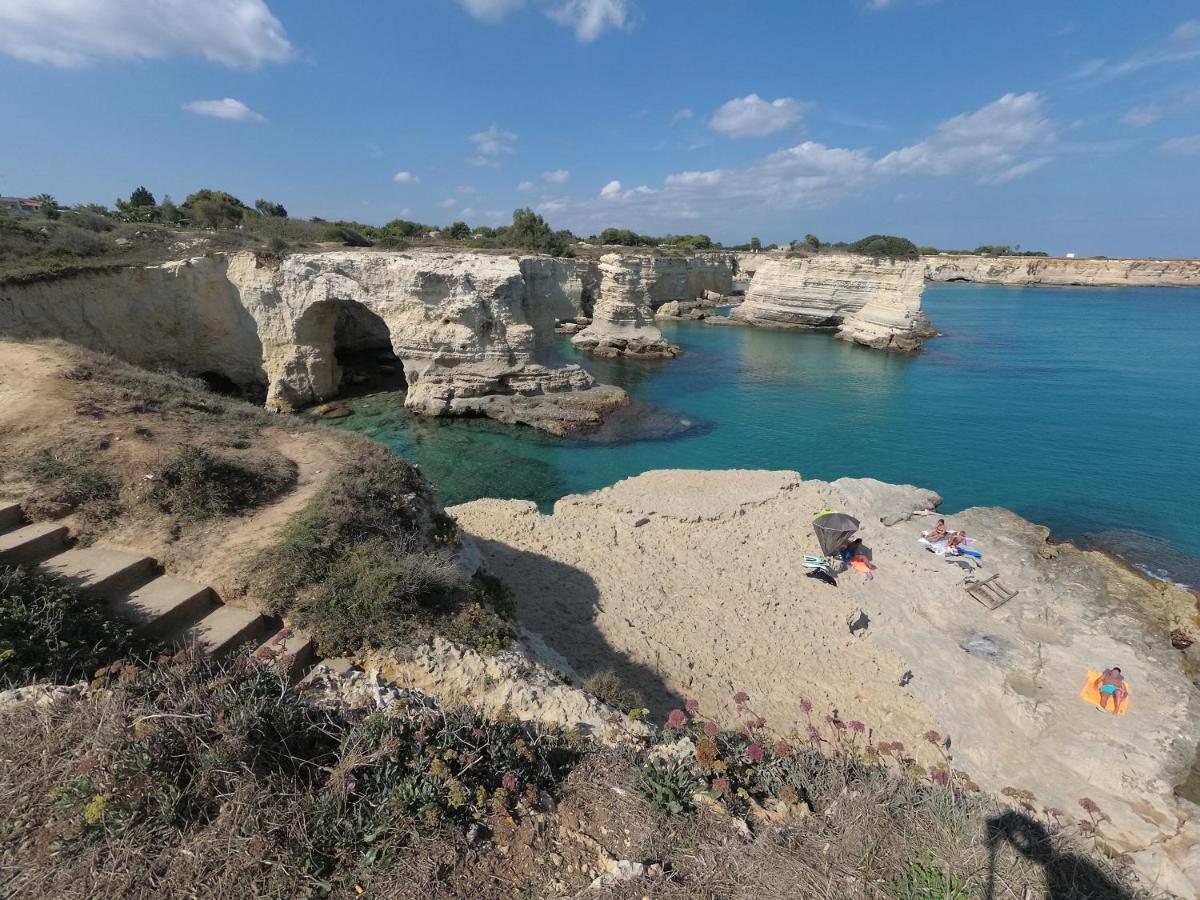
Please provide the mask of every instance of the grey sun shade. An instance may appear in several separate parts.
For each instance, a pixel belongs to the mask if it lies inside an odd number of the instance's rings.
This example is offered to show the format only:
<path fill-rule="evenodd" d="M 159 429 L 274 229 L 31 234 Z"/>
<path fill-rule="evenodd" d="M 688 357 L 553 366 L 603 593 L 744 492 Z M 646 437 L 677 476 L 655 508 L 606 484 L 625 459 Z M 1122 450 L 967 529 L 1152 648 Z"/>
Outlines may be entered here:
<path fill-rule="evenodd" d="M 827 512 L 818 515 L 813 522 L 813 527 L 824 555 L 833 556 L 843 544 L 850 540 L 860 526 L 860 521 L 846 514 L 835 512 Z"/>

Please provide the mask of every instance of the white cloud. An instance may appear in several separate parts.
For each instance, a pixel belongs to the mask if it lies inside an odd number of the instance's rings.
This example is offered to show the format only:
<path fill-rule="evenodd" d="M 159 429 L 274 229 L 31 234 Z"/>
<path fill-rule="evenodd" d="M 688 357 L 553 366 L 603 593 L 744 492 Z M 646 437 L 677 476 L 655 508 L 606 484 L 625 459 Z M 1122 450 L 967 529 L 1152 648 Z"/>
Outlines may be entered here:
<path fill-rule="evenodd" d="M 1186 156 L 1200 155 L 1200 134 L 1191 136 L 1173 138 L 1163 142 L 1159 149 L 1163 152 L 1171 155 Z"/>
<path fill-rule="evenodd" d="M 266 62 L 283 62 L 295 54 L 281 23 L 262 0 L 156 0 L 150 9 L 144 0 L 3 0 L 0 4 L 0 52 L 24 61 L 64 67 L 80 67 L 106 59 L 160 59 L 176 56 L 198 56 L 232 67 L 256 67 Z"/>
<path fill-rule="evenodd" d="M 674 126 L 684 121 L 692 119 L 694 115 L 693 109 L 687 108 L 682 108 L 675 113 L 671 119 L 670 124 Z"/>
<path fill-rule="evenodd" d="M 1010 166 L 995 173 L 983 176 L 984 183 L 995 185 L 1005 184 L 1017 180 L 1035 172 L 1052 162 L 1052 157 L 1045 156 L 1036 158 Z"/>
<path fill-rule="evenodd" d="M 399 171 L 394 175 L 392 180 L 398 184 L 419 184 L 421 180 L 419 177 L 408 171 Z"/>
<path fill-rule="evenodd" d="M 475 145 L 476 153 L 467 160 L 470 164 L 478 166 L 493 166 L 498 165 L 498 158 L 515 152 L 515 146 L 518 136 L 514 133 L 500 129 L 494 123 L 487 130 L 474 133 L 468 136 L 468 140 Z"/>
<path fill-rule="evenodd" d="M 1145 69 L 1188 62 L 1200 58 L 1200 18 L 1181 22 L 1168 37 L 1117 62 L 1109 62 L 1105 60 L 1091 60 L 1072 75 L 1074 79 L 1097 84 L 1136 73 Z"/>
<path fill-rule="evenodd" d="M 184 104 L 182 108 L 186 111 L 199 115 L 244 122 L 265 122 L 266 118 L 248 107 L 242 101 L 229 97 L 217 100 L 197 100 Z"/>
<path fill-rule="evenodd" d="M 561 185 L 566 184 L 570 177 L 570 172 L 564 169 L 542 172 L 542 178 L 546 183 L 554 185 Z"/>
<path fill-rule="evenodd" d="M 535 186 L 532 181 L 521 181 L 517 187 L 518 191 L 523 192 L 529 192 L 533 190 Z"/>
<path fill-rule="evenodd" d="M 609 30 L 620 30 L 632 26 L 634 8 L 632 0 L 531 0 L 531 5 L 540 10 L 542 14 L 558 24 L 572 29 L 580 43 L 592 42 Z M 510 14 L 527 6 L 525 0 L 460 0 L 465 9 L 476 18 L 491 22 L 498 22 Z"/>
<path fill-rule="evenodd" d="M 459 214 L 465 218 L 470 218 L 476 216 L 477 210 L 473 207 L 466 207 L 461 210 Z"/>
<path fill-rule="evenodd" d="M 733 138 L 766 136 L 788 129 L 798 122 L 807 105 L 788 97 L 779 98 L 768 102 L 754 93 L 745 97 L 733 99 L 722 105 L 711 118 L 710 126 L 715 130 Z"/>
<path fill-rule="evenodd" d="M 439 206 L 444 209 L 451 209 L 458 205 L 458 201 L 455 197 L 450 197 L 440 202 Z"/>
<path fill-rule="evenodd" d="M 918 143 L 890 152 L 878 161 L 877 168 L 884 174 L 918 174 L 945 175 L 974 171 L 989 176 L 998 168 L 1012 166 L 1021 152 L 1032 146 L 1049 143 L 1054 139 L 1054 126 L 1044 113 L 1044 101 L 1040 94 L 1031 92 L 1019 95 L 1011 93 L 972 113 L 956 116 L 940 124 L 929 137 Z"/>
<path fill-rule="evenodd" d="M 456 193 L 463 196 L 469 196 L 476 195 L 479 191 L 472 185 L 463 184 L 456 187 Z"/>
<path fill-rule="evenodd" d="M 937 125 L 923 141 L 878 157 L 862 148 L 833 147 L 811 141 L 796 144 L 739 167 L 698 171 L 683 171 L 667 176 L 658 188 L 643 186 L 627 189 L 620 180 L 611 180 L 594 196 L 582 199 L 556 198 L 541 205 L 538 210 L 553 218 L 553 225 L 585 231 L 615 224 L 651 231 L 670 231 L 686 228 L 685 223 L 710 223 L 738 208 L 785 211 L 826 207 L 850 195 L 878 188 L 910 174 L 973 177 L 986 184 L 1002 186 L 1048 166 L 1062 148 L 1054 142 L 1056 125 L 1046 117 L 1040 95 L 1008 95 L 974 112 L 954 117 Z"/>
<path fill-rule="evenodd" d="M 1158 104 L 1148 103 L 1130 109 L 1121 119 L 1122 123 L 1135 127 L 1146 127 L 1155 123 L 1163 117 L 1164 111 Z"/>

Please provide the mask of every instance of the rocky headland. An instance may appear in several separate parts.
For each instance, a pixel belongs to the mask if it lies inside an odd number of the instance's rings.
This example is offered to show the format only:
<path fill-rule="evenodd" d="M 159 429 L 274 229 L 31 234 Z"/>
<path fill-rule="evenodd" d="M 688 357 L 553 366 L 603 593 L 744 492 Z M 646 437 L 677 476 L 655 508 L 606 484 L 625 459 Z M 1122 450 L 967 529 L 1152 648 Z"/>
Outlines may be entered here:
<path fill-rule="evenodd" d="M 924 287 L 924 268 L 916 261 L 877 260 L 863 256 L 830 255 L 792 258 L 778 257 L 758 261 L 744 301 L 731 315 L 732 322 L 756 327 L 835 332 L 838 338 L 877 349 L 909 352 L 918 349 L 931 328 L 921 311 L 921 297 Z"/>
<path fill-rule="evenodd" d="M 980 283 L 1014 285 L 1144 287 L 1165 286 L 1188 287 L 1200 286 L 1200 259 L 1100 259 L 1021 257 L 998 257 L 939 254 L 924 257 L 926 279 L 936 282 L 959 281 Z"/>
<path fill-rule="evenodd" d="M 779 733 L 807 727 L 810 714 L 865 722 L 875 740 L 902 740 L 909 751 L 936 761 L 944 753 L 985 790 L 1002 797 L 1031 791 L 1041 805 L 1078 814 L 1080 799 L 1089 798 L 1109 817 L 1099 827 L 1098 842 L 1108 853 L 1127 853 L 1154 886 L 1192 897 L 1200 888 L 1200 808 L 1177 793 L 1195 762 L 1200 738 L 1200 692 L 1187 673 L 1190 661 L 1171 646 L 1170 629 L 1196 617 L 1196 596 L 1146 579 L 1100 554 L 1047 542 L 1048 532 L 1003 509 L 969 509 L 948 518 L 975 538 L 984 563 L 929 554 L 917 540 L 941 500 L 931 491 L 862 479 L 807 481 L 792 471 L 658 471 L 632 478 L 596 493 L 562 498 L 550 516 L 524 501 L 479 500 L 449 510 L 480 546 L 486 564 L 517 591 L 521 621 L 580 672 L 614 664 L 660 714 L 691 696 L 705 709 L 723 709 L 735 690 L 748 692 L 753 708 Z M 870 582 L 854 570 L 841 575 L 837 588 L 805 576 L 804 554 L 818 551 L 809 524 L 814 513 L 829 507 L 854 514 L 877 571 Z M 1120 664 L 1131 686 L 1131 710 L 1120 717 L 1099 710 L 1078 697 L 1088 671 Z M 963 590 L 966 580 L 995 574 L 1018 595 L 1000 609 L 988 609 Z"/>

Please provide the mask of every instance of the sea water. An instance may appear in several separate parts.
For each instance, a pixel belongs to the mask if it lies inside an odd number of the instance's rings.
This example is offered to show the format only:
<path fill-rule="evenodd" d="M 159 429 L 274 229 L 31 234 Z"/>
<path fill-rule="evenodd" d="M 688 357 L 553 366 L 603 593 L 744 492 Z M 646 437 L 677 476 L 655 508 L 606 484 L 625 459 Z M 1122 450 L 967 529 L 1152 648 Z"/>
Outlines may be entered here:
<path fill-rule="evenodd" d="M 568 440 L 479 420 L 421 421 L 400 410 L 394 395 L 354 400 L 357 415 L 338 424 L 383 441 L 423 467 L 446 506 L 485 496 L 536 500 L 545 509 L 564 494 L 588 491 L 654 468 L 788 468 L 815 479 L 861 476 L 931 488 L 943 496 L 945 513 L 979 505 L 1006 507 L 1066 538 L 1108 550 L 1158 577 L 1200 587 L 1200 289 L 1019 288 L 960 284 L 929 285 L 924 296 L 925 311 L 942 334 L 915 356 L 898 356 L 850 345 L 825 335 L 710 326 L 694 322 L 663 323 L 664 336 L 686 351 L 680 358 L 663 362 L 590 360 L 576 355 L 564 338 L 563 355 L 587 366 L 601 381 L 620 385 L 645 406 L 629 421 L 587 440 Z"/>

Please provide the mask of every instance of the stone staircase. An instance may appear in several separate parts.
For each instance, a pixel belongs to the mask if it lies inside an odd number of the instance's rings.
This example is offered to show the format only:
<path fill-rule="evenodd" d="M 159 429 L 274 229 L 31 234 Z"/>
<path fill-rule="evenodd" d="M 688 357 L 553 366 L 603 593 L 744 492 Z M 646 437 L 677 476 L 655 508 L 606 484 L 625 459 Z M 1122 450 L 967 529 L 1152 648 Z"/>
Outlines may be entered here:
<path fill-rule="evenodd" d="M 300 679 L 316 664 L 315 642 L 306 635 L 283 628 L 280 621 L 257 612 L 222 604 L 212 588 L 163 574 L 155 558 L 100 546 L 72 547 L 67 527 L 50 523 L 27 524 L 20 505 L 0 503 L 0 563 L 17 563 L 60 578 L 67 585 L 98 602 L 105 603 L 113 617 L 125 620 L 144 634 L 168 645 L 183 646 L 199 643 L 213 656 L 221 657 L 252 641 L 260 643 L 260 653 L 274 655 L 292 679 Z"/>

